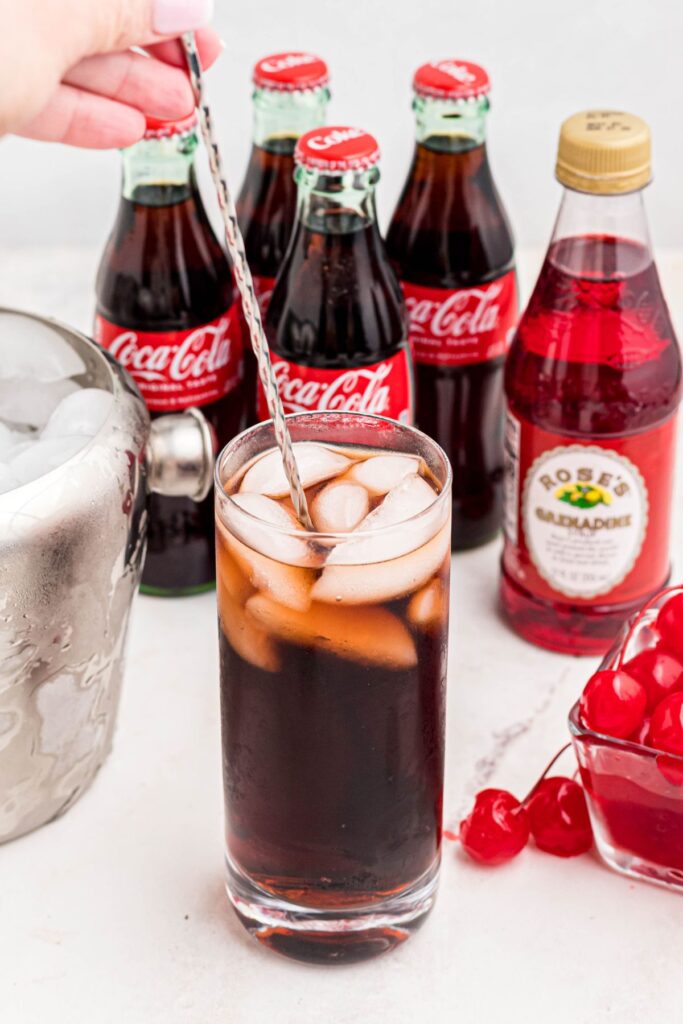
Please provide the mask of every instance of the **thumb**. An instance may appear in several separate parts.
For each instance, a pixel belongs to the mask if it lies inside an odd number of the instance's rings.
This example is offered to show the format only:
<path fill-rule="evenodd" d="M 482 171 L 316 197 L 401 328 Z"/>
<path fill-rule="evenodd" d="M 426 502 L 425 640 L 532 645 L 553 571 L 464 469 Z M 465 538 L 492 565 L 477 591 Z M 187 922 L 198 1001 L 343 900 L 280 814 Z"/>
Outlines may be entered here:
<path fill-rule="evenodd" d="M 94 54 L 123 50 L 133 46 L 146 46 L 206 25 L 213 15 L 214 0 L 104 0 L 68 0 L 69 4 L 78 7 L 84 35 L 79 41 L 79 52 L 75 59 Z"/>

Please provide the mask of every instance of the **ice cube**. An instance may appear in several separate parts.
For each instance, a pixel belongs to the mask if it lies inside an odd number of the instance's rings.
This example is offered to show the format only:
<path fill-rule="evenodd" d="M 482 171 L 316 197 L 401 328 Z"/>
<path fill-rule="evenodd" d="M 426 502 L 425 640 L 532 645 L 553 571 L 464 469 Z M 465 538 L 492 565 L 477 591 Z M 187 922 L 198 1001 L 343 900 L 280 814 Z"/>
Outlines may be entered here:
<path fill-rule="evenodd" d="M 329 560 L 319 579 L 314 584 L 311 594 L 313 600 L 331 604 L 354 605 L 387 601 L 403 597 L 424 586 L 439 569 L 450 552 L 451 529 L 447 521 L 435 536 L 416 550 L 402 556 L 379 562 L 360 564 L 331 564 Z M 336 555 L 341 548 L 348 548 L 348 543 L 337 547 L 332 554 Z"/>
<path fill-rule="evenodd" d="M 295 442 L 293 447 L 303 487 L 307 488 L 341 474 L 351 465 L 351 461 L 343 455 L 329 448 L 314 442 Z M 290 492 L 282 463 L 282 459 L 278 449 L 273 449 L 253 463 L 246 472 L 239 488 L 240 492 L 252 492 L 259 493 L 275 498 L 285 497 Z"/>
<path fill-rule="evenodd" d="M 42 438 L 64 437 L 76 435 L 94 437 L 103 425 L 111 410 L 114 400 L 113 394 L 105 390 L 90 388 L 83 388 L 64 398 L 52 413 L 42 433 Z"/>
<path fill-rule="evenodd" d="M 0 463 L 0 495 L 19 486 L 19 481 L 7 465 Z"/>
<path fill-rule="evenodd" d="M 224 591 L 230 599 L 240 605 L 244 605 L 249 596 L 253 593 L 254 589 L 231 555 L 223 538 L 223 533 L 219 531 L 217 541 L 217 582 L 220 596 L 220 590 Z"/>
<path fill-rule="evenodd" d="M 218 592 L 220 620 L 224 633 L 232 647 L 241 658 L 258 668 L 271 672 L 278 672 L 281 667 L 281 659 L 276 646 L 271 637 L 248 612 L 221 589 L 220 579 Z"/>
<path fill-rule="evenodd" d="M 368 513 L 369 505 L 369 494 L 365 487 L 358 484 L 341 481 L 334 481 L 327 485 L 317 494 L 310 507 L 310 512 L 313 524 L 316 530 L 323 533 L 349 532 L 355 529 Z"/>
<path fill-rule="evenodd" d="M 372 457 L 353 466 L 346 475 L 346 479 L 351 480 L 363 485 L 373 497 L 386 494 L 408 476 L 418 473 L 423 460 L 416 456 L 397 454 L 385 454 Z"/>
<path fill-rule="evenodd" d="M 412 474 L 390 491 L 379 505 L 363 519 L 357 528 L 356 535 L 352 534 L 348 540 L 340 544 L 328 555 L 327 564 L 339 564 L 360 565 L 385 561 L 413 551 L 432 537 L 443 521 L 446 511 L 443 504 L 435 505 L 436 493 L 429 483 L 416 474 Z M 426 513 L 419 522 L 404 526 L 405 521 L 420 513 Z M 433 513 L 425 511 L 434 505 Z"/>
<path fill-rule="evenodd" d="M 267 592 L 280 602 L 294 609 L 305 610 L 310 606 L 311 599 L 310 594 L 315 575 L 312 570 L 279 562 L 251 549 L 229 533 L 220 523 L 219 530 L 221 540 L 226 546 L 235 560 L 242 574 L 246 577 L 253 588 Z"/>
<path fill-rule="evenodd" d="M 432 486 L 422 477 L 414 473 L 404 479 L 390 490 L 382 502 L 359 525 L 360 531 L 380 529 L 400 523 L 426 510 L 434 502 L 437 495 Z"/>
<path fill-rule="evenodd" d="M 26 444 L 22 451 L 9 462 L 10 470 L 22 484 L 32 481 L 66 462 L 88 442 L 88 438 L 80 436 L 65 438 L 54 438 L 37 440 Z"/>
<path fill-rule="evenodd" d="M 23 378 L 41 382 L 49 382 L 79 375 L 85 372 L 85 364 L 75 349 L 68 343 L 57 329 L 23 315 L 3 312 L 0 316 L 0 379 Z"/>
<path fill-rule="evenodd" d="M 433 579 L 430 583 L 415 593 L 408 603 L 407 614 L 408 620 L 414 625 L 422 630 L 429 631 L 444 624 L 448 615 L 448 597 L 445 583 L 440 579 Z"/>
<path fill-rule="evenodd" d="M 227 508 L 226 513 L 231 528 L 248 546 L 256 549 L 261 553 L 279 561 L 293 565 L 318 566 L 321 562 L 321 555 L 312 549 L 306 540 L 291 536 L 292 532 L 298 533 L 303 539 L 308 535 L 292 511 L 265 495 L 253 493 L 239 493 L 231 496 L 231 501 L 250 515 L 246 517 Z M 276 527 L 275 531 L 261 524 L 258 520 Z"/>
<path fill-rule="evenodd" d="M 18 444 L 22 443 L 26 440 L 28 440 L 27 436 L 11 429 L 4 424 L 0 422 L 0 461 L 7 462 L 12 456 Z"/>
<path fill-rule="evenodd" d="M 288 643 L 305 645 L 326 650 L 340 657 L 369 665 L 379 665 L 387 668 L 398 669 L 413 667 L 417 661 L 415 645 L 410 632 L 397 616 L 382 608 L 352 608 L 334 607 L 313 603 L 306 612 L 297 611 L 279 604 L 266 594 L 256 594 L 247 601 L 246 609 L 268 633 Z"/>
<path fill-rule="evenodd" d="M 10 379 L 0 379 L 0 418 L 11 423 L 41 429 L 47 422 L 57 405 L 67 396 L 79 390 L 78 385 L 68 379 L 46 382 L 24 378 Z"/>

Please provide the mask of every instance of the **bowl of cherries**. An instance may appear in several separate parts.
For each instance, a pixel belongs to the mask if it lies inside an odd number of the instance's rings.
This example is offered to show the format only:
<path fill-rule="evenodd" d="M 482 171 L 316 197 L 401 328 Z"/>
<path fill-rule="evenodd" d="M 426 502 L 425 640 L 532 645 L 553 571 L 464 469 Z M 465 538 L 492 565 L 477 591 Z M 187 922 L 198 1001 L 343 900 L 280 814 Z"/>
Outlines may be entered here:
<path fill-rule="evenodd" d="M 557 755 L 525 799 L 521 801 L 505 790 L 490 789 L 480 792 L 470 813 L 460 824 L 459 835 L 445 834 L 459 840 L 466 854 L 481 863 L 495 866 L 517 856 L 532 838 L 539 849 L 564 858 L 585 853 L 594 845 L 603 861 L 618 872 L 683 890 L 683 585 L 662 591 L 626 624 L 569 714 L 569 727 L 579 767 L 579 779 L 548 775 L 565 748 Z"/>
<path fill-rule="evenodd" d="M 626 626 L 596 672 L 587 683 L 581 698 L 570 712 L 569 723 L 598 852 L 607 865 L 623 873 L 683 890 L 683 586 L 667 589 L 644 607 Z"/>

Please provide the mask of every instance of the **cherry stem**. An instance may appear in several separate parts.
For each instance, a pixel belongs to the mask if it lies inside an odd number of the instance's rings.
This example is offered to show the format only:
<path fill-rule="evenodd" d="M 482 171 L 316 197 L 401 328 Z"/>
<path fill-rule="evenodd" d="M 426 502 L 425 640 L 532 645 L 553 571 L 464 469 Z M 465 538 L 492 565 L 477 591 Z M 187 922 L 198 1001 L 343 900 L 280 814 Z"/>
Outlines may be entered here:
<path fill-rule="evenodd" d="M 547 765 L 544 770 L 522 802 L 522 806 L 526 807 L 526 806 L 541 782 L 542 782 L 552 768 L 559 759 L 572 745 L 571 742 L 563 746 L 553 757 Z"/>
<path fill-rule="evenodd" d="M 683 585 L 675 585 L 664 589 L 652 597 L 639 611 L 634 618 L 628 631 L 624 642 L 621 646 L 614 666 L 616 670 L 620 669 L 623 664 L 624 657 L 633 638 L 637 628 L 641 623 L 646 612 L 663 598 L 677 592 L 683 592 Z"/>

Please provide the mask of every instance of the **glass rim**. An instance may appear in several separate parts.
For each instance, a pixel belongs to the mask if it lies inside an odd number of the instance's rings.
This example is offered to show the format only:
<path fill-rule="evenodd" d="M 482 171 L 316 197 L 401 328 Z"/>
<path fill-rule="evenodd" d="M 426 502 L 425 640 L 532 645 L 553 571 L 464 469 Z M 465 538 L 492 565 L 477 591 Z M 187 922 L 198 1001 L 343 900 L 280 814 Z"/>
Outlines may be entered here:
<path fill-rule="evenodd" d="M 568 717 L 568 725 L 573 741 L 587 741 L 602 746 L 610 746 L 620 750 L 655 759 L 661 757 L 675 761 L 683 767 L 683 756 L 654 748 L 634 740 L 620 738 L 597 732 L 582 724 L 580 716 L 580 700 L 577 700 L 570 710 Z"/>
<path fill-rule="evenodd" d="M 381 416 L 364 413 L 334 412 L 316 410 L 300 413 L 287 414 L 285 418 L 289 421 L 320 417 L 345 416 L 359 420 L 383 423 L 420 439 L 436 452 L 446 467 L 446 476 L 433 502 L 425 509 L 395 523 L 373 530 L 334 532 L 306 531 L 302 526 L 289 528 L 269 522 L 244 509 L 225 492 L 220 474 L 222 464 L 236 442 L 267 428 L 273 429 L 273 419 L 262 421 L 241 432 L 228 442 L 217 455 L 214 470 L 214 485 L 217 505 L 219 501 L 227 501 L 238 515 L 279 535 L 301 539 L 303 531 L 308 541 L 341 543 L 351 537 L 355 540 L 368 540 L 389 535 L 394 531 L 403 530 L 406 526 L 418 523 L 451 501 L 452 468 L 449 460 L 441 446 L 418 428 Z M 342 446 L 342 442 L 313 442 L 333 446 Z M 225 527 L 229 528 L 217 507 L 216 513 Z M 441 519 L 435 533 L 443 526 Z M 273 436 L 273 448 L 277 447 Z"/>

